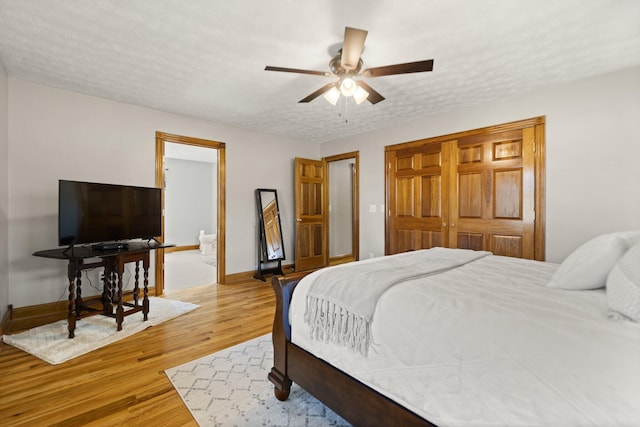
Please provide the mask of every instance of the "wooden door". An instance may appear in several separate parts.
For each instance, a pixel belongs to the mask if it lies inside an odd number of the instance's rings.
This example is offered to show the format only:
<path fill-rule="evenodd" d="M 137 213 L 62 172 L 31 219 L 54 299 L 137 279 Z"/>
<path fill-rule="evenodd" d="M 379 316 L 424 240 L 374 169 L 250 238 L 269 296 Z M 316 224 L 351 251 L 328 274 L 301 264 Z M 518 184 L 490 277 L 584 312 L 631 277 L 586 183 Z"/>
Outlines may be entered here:
<path fill-rule="evenodd" d="M 294 179 L 295 191 L 295 211 L 296 215 L 295 240 L 296 244 L 295 257 L 295 269 L 299 271 L 320 268 L 328 265 L 327 235 L 326 230 L 327 225 L 326 180 L 326 165 L 324 161 L 296 158 Z"/>
<path fill-rule="evenodd" d="M 450 171 L 450 194 L 456 195 L 450 198 L 450 211 L 448 229 L 450 247 L 490 251 L 496 255 L 534 259 L 534 233 L 535 201 L 534 172 L 534 128 L 525 128 L 496 133 L 474 135 L 459 139 L 454 150 Z"/>
<path fill-rule="evenodd" d="M 439 246 L 448 246 L 448 236 L 445 229 L 448 212 L 448 176 L 444 171 L 448 168 L 450 144 L 438 143 L 419 145 L 397 150 L 386 151 L 388 170 L 388 197 L 387 206 L 388 224 L 387 253 L 396 253 Z"/>
<path fill-rule="evenodd" d="M 389 254 L 437 246 L 491 251 L 497 255 L 544 260 L 544 117 L 531 119 L 386 147 L 386 233 L 385 252 Z"/>

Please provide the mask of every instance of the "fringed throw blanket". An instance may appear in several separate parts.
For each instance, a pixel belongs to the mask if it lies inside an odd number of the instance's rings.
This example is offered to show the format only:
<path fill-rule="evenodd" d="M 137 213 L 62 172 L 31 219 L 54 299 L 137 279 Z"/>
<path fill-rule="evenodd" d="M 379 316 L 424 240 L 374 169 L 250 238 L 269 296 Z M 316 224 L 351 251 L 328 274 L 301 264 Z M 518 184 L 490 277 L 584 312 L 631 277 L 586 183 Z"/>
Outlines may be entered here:
<path fill-rule="evenodd" d="M 489 255 L 491 252 L 465 250 L 461 249 L 433 248 L 431 249 L 409 252 L 327 268 L 315 272 L 303 279 L 310 282 L 306 305 L 305 320 L 310 326 L 313 339 L 327 341 L 338 345 L 345 346 L 366 356 L 370 342 L 370 325 L 378 299 L 386 290 L 395 285 L 409 280 L 446 271 Z"/>

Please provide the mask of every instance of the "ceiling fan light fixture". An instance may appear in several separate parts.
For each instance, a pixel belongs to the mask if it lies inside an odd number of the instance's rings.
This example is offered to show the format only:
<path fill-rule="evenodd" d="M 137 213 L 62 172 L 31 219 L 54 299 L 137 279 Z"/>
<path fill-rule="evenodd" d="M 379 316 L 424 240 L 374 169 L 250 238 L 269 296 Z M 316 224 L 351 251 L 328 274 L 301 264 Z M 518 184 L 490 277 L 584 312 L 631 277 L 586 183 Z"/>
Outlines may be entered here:
<path fill-rule="evenodd" d="M 342 47 L 329 63 L 330 72 L 282 67 L 266 66 L 264 70 L 333 77 L 337 79 L 323 86 L 297 102 L 306 104 L 322 95 L 332 104 L 336 105 L 341 95 L 347 97 L 353 96 L 358 105 L 367 99 L 373 106 L 386 98 L 362 80 L 367 78 L 433 71 L 433 59 L 368 68 L 361 71 L 363 64 L 362 53 L 364 48 L 364 44 L 368 31 L 345 26 L 345 32 Z"/>
<path fill-rule="evenodd" d="M 336 105 L 341 93 L 335 86 L 325 93 L 324 97 L 327 101 L 333 105 Z"/>
<path fill-rule="evenodd" d="M 358 87 L 356 83 L 352 78 L 348 77 L 347 77 L 343 79 L 342 80 L 340 84 L 340 91 L 345 97 L 349 97 L 354 95 L 357 91 Z"/>
<path fill-rule="evenodd" d="M 353 96 L 356 103 L 356 104 L 360 104 L 368 98 L 369 94 L 370 93 L 361 87 L 359 85 Z"/>

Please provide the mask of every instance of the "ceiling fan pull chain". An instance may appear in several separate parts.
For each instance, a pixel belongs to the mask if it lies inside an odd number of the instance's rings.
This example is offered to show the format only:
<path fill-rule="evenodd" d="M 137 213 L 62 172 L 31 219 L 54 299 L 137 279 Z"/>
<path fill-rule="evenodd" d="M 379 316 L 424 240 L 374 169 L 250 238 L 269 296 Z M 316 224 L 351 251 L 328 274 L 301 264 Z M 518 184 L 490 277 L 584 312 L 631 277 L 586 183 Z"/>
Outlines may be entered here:
<path fill-rule="evenodd" d="M 346 97 L 344 97 L 345 113 L 345 124 L 348 124 L 348 101 Z"/>

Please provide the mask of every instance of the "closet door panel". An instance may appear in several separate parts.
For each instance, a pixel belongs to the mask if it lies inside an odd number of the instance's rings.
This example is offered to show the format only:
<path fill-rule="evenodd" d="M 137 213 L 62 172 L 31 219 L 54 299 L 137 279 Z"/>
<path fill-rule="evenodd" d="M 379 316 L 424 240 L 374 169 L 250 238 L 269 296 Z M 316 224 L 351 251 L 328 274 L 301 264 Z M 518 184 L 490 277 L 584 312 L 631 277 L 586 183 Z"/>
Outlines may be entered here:
<path fill-rule="evenodd" d="M 495 170 L 493 179 L 494 185 L 494 193 L 492 197 L 494 201 L 493 207 L 494 209 L 493 218 L 502 218 L 520 220 L 522 219 L 523 190 L 522 173 L 521 169 L 513 170 Z"/>
<path fill-rule="evenodd" d="M 524 240 L 521 236 L 505 235 L 499 235 L 495 234 L 491 235 L 492 241 L 490 246 L 494 255 L 510 256 L 513 257 L 523 258 L 524 253 L 523 250 Z"/>
<path fill-rule="evenodd" d="M 441 204 L 442 198 L 442 181 L 440 175 L 433 175 L 429 176 L 425 176 L 421 177 L 421 216 L 424 218 L 441 218 L 442 214 L 442 208 Z"/>
<path fill-rule="evenodd" d="M 480 250 L 484 250 L 485 246 L 484 239 L 484 235 L 481 233 L 458 232 L 456 236 L 457 240 L 457 248 L 463 249 Z"/>
<path fill-rule="evenodd" d="M 395 187 L 396 197 L 395 212 L 398 217 L 408 217 L 412 218 L 415 217 L 415 195 L 416 191 L 413 177 L 401 177 L 397 179 Z"/>
<path fill-rule="evenodd" d="M 444 183 L 442 175 L 443 163 L 442 144 L 430 144 L 429 146 L 397 151 L 387 151 L 386 156 L 389 179 L 387 183 L 387 203 L 389 207 L 386 220 L 387 237 L 385 253 L 394 253 L 429 248 L 435 246 L 442 246 L 446 237 L 443 232 L 443 215 L 445 215 L 443 201 L 443 191 Z"/>
<path fill-rule="evenodd" d="M 483 181 L 481 173 L 463 173 L 458 175 L 458 216 L 461 218 L 482 218 L 482 196 L 481 198 Z"/>
<path fill-rule="evenodd" d="M 490 251 L 497 255 L 532 258 L 534 253 L 533 224 L 528 224 L 527 219 L 534 217 L 533 212 L 524 212 L 534 208 L 534 192 L 527 189 L 524 178 L 528 165 L 532 163 L 533 153 L 533 141 L 529 141 L 530 135 L 521 128 L 511 131 L 492 134 L 475 135 L 459 139 L 456 170 L 457 179 L 451 181 L 455 185 L 449 190 L 453 194 L 458 194 L 458 207 L 451 212 L 449 239 L 460 247 L 478 250 L 478 242 L 482 241 L 482 249 Z"/>

